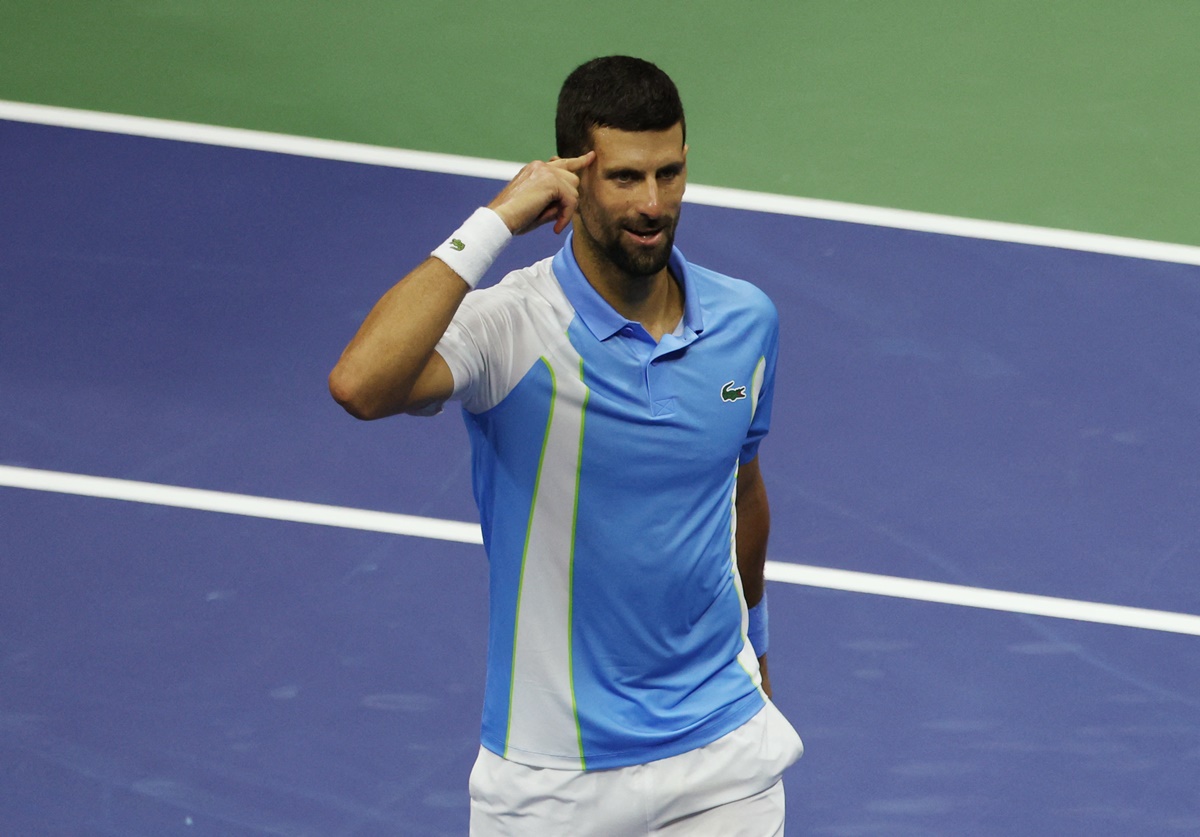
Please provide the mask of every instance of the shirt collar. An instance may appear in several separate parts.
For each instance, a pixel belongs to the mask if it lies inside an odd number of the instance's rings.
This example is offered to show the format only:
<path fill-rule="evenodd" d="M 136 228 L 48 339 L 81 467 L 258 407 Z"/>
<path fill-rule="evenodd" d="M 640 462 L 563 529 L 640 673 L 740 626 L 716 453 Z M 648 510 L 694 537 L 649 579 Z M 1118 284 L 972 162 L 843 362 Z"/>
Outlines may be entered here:
<path fill-rule="evenodd" d="M 584 275 L 575 258 L 572 246 L 573 232 L 568 232 L 563 246 L 553 259 L 552 265 L 555 276 L 576 313 L 596 338 L 601 341 L 607 340 L 632 322 L 621 315 L 598 293 Z M 690 266 L 677 248 L 673 247 L 669 261 L 670 272 L 680 283 L 684 297 L 684 309 L 682 321 L 685 334 L 689 331 L 698 335 L 703 329 L 702 308 L 695 285 L 690 274 Z"/>

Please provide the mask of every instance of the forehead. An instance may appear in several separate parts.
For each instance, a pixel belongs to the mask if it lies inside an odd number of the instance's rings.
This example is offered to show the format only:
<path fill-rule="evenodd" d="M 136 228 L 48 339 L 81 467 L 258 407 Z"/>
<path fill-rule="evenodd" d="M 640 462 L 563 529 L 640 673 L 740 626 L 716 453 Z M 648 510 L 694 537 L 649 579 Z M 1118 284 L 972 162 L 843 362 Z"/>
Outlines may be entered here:
<path fill-rule="evenodd" d="M 597 127 L 592 130 L 592 148 L 596 151 L 596 164 L 604 169 L 619 168 L 652 169 L 680 161 L 684 159 L 683 130 L 682 125 L 677 124 L 663 131 L 628 131 L 607 127 Z"/>

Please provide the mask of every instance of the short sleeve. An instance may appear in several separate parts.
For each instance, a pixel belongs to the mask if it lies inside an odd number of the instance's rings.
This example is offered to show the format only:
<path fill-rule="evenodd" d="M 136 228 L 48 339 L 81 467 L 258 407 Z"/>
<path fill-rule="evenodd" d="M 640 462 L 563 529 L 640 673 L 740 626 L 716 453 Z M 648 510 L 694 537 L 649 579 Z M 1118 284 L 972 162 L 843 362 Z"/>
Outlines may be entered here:
<path fill-rule="evenodd" d="M 465 409 L 473 413 L 483 412 L 503 399 L 511 387 L 517 328 L 516 322 L 521 319 L 521 299 L 516 292 L 501 285 L 468 293 L 447 330 L 434 349 L 445 360 L 455 382 L 450 400 L 460 401 Z"/>
<path fill-rule="evenodd" d="M 773 304 L 767 301 L 768 313 L 764 315 L 767 319 L 764 330 L 763 352 L 758 361 L 753 376 L 751 389 L 753 414 L 750 426 L 739 456 L 739 462 L 743 464 L 752 460 L 757 456 L 760 443 L 769 431 L 773 400 L 775 376 L 778 356 L 778 343 L 779 331 L 778 314 Z"/>

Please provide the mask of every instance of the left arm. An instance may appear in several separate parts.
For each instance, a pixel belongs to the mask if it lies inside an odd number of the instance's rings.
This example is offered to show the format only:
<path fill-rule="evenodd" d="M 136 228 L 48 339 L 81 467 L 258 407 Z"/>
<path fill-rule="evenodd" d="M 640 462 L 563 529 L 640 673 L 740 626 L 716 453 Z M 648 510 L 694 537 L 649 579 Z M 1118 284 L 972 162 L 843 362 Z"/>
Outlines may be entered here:
<path fill-rule="evenodd" d="M 748 607 L 753 607 L 759 603 L 765 592 L 764 572 L 770 523 L 770 514 L 765 485 L 763 481 L 757 457 L 739 467 L 737 480 L 736 507 L 737 520 L 736 537 L 736 554 L 743 591 Z M 763 689 L 770 696 L 771 690 L 767 666 L 767 657 L 765 653 L 759 659 Z"/>

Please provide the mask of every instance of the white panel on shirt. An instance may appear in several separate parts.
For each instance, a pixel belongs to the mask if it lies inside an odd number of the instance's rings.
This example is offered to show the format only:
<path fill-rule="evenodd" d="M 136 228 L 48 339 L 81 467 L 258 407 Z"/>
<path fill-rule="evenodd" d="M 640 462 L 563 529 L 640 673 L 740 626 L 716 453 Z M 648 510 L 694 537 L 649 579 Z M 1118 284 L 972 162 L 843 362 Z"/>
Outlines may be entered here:
<path fill-rule="evenodd" d="M 494 407 L 515 387 L 539 358 L 568 344 L 566 331 L 575 313 L 553 276 L 551 258 L 547 258 L 527 268 L 509 273 L 497 286 L 468 293 L 450 326 L 437 345 L 436 350 L 446 362 L 454 378 L 453 400 L 460 400 L 468 411 L 478 414 Z"/>
<path fill-rule="evenodd" d="M 535 488 L 522 565 L 516 616 L 505 754 L 520 752 L 522 761 L 558 766 L 583 766 L 572 685 L 571 628 L 571 569 L 583 423 L 588 390 L 581 378 L 581 359 L 566 335 L 575 313 L 553 276 L 550 258 L 508 275 L 495 287 L 469 293 L 438 348 L 455 378 L 454 395 L 470 413 L 481 414 L 503 401 L 537 363 L 544 362 L 554 380 L 554 399 L 546 426 L 528 428 L 542 437 L 544 453 Z M 579 754 L 575 761 L 563 755 L 573 751 Z"/>

